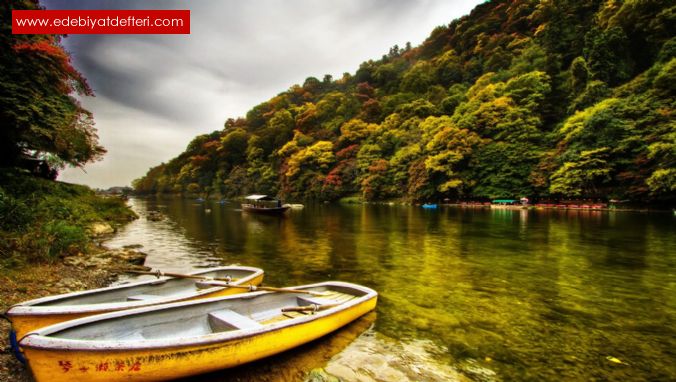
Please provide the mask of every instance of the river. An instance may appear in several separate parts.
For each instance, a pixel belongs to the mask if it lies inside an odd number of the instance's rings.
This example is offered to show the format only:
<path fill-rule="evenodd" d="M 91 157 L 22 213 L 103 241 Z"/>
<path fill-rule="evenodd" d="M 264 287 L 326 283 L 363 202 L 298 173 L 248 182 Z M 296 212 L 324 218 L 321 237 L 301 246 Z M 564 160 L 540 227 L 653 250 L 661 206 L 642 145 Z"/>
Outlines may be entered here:
<path fill-rule="evenodd" d="M 287 217 L 261 216 L 242 213 L 236 203 L 201 202 L 176 198 L 130 199 L 130 204 L 142 217 L 124 228 L 106 244 L 112 248 L 141 243 L 149 267 L 183 272 L 215 265 L 240 264 L 264 268 L 266 286 L 289 286 L 329 280 L 351 281 L 376 289 L 380 295 L 377 310 L 338 332 L 289 352 L 246 366 L 191 379 L 195 381 L 302 381 L 307 378 L 320 379 L 318 369 L 347 381 L 425 381 L 676 380 L 676 216 L 670 213 L 540 210 L 504 210 L 442 206 L 432 211 L 413 206 L 314 204 L 290 212 Z M 149 211 L 160 211 L 166 218 L 158 222 L 145 219 Z"/>

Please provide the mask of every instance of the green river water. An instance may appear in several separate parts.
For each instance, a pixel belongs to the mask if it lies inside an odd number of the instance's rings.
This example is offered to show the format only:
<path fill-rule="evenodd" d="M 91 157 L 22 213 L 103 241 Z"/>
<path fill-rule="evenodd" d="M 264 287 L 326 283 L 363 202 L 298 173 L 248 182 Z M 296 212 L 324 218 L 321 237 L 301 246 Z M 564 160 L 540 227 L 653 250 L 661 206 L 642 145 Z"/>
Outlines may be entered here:
<path fill-rule="evenodd" d="M 377 310 L 334 334 L 291 351 L 253 364 L 192 379 L 196 381 L 276 381 L 331 380 L 331 375 L 347 381 L 676 381 L 676 216 L 670 212 L 664 213 L 473 209 L 441 206 L 436 211 L 414 206 L 316 204 L 292 211 L 286 217 L 260 216 L 241 213 L 237 204 L 169 198 L 165 199 L 131 199 L 132 207 L 142 216 L 105 244 L 114 247 L 140 243 L 148 256 L 146 265 L 166 271 L 187 271 L 208 266 L 236 263 L 264 268 L 266 286 L 291 286 L 327 280 L 351 281 L 376 289 L 380 295 Z M 160 221 L 146 220 L 147 211 L 160 211 L 166 218 Z"/>

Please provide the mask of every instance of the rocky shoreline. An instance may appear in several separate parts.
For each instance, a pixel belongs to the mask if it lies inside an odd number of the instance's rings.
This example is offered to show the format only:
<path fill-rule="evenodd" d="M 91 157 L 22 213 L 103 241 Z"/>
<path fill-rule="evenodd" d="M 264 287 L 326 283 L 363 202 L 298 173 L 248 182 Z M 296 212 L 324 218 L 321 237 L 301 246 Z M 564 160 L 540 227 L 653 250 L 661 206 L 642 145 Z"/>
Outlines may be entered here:
<path fill-rule="evenodd" d="M 79 253 L 65 257 L 58 262 L 45 264 L 29 264 L 18 269 L 4 270 L 0 273 L 0 312 L 4 312 L 11 306 L 21 302 L 46 296 L 108 286 L 119 278 L 118 270 L 122 268 L 127 269 L 148 270 L 144 265 L 146 254 L 137 250 L 137 245 L 118 249 L 111 249 L 100 245 L 91 247 L 87 254 Z M 0 343 L 0 382 L 33 382 L 29 371 L 11 354 L 8 341 L 9 323 L 5 320 L 0 320 L 0 332 L 2 336 Z M 107 227 L 98 227 L 100 232 L 91 232 L 95 235 L 104 235 L 108 233 Z"/>

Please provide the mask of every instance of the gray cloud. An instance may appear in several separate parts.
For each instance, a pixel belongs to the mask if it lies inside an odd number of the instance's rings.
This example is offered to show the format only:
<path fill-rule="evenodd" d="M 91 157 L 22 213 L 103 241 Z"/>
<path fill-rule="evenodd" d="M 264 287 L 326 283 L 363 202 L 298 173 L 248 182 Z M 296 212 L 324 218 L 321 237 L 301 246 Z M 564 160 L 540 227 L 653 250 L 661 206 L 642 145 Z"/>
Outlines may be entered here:
<path fill-rule="evenodd" d="M 395 44 L 404 45 L 408 40 L 417 46 L 436 27 L 467 13 L 481 1 L 437 0 L 260 0 L 246 1 L 224 0 L 176 1 L 118 0 L 44 0 L 47 9 L 191 9 L 191 35 L 73 35 L 65 39 L 64 44 L 73 55 L 75 65 L 88 79 L 97 96 L 84 104 L 94 113 L 102 144 L 109 150 L 104 161 L 86 166 L 87 175 L 78 169 L 64 171 L 60 179 L 102 187 L 129 184 L 131 180 L 145 173 L 147 169 L 179 154 L 195 135 L 220 129 L 226 118 L 244 115 L 249 109 L 310 76 L 321 78 L 325 73 L 339 78 L 343 72 L 354 72 L 362 61 L 378 58 Z"/>

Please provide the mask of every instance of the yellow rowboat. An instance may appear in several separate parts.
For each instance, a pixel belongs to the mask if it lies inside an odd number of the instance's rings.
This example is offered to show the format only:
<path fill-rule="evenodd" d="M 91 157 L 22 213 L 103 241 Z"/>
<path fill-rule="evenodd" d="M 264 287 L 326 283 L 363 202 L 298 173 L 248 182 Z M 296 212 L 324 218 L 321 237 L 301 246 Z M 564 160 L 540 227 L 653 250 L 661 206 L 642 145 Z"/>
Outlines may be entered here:
<path fill-rule="evenodd" d="M 246 289 L 232 288 L 210 284 L 206 287 L 196 279 L 164 277 L 158 279 L 47 297 L 24 302 L 11 307 L 5 314 L 12 322 L 15 338 L 20 340 L 27 333 L 42 327 L 73 319 L 109 312 L 188 300 L 222 296 L 246 292 Z M 200 276 L 210 278 L 232 278 L 232 284 L 243 285 L 258 285 L 262 282 L 264 275 L 263 269 L 239 266 L 227 266 L 208 269 L 190 273 L 191 276 Z"/>
<path fill-rule="evenodd" d="M 293 288 L 323 292 L 321 297 L 298 293 L 258 292 L 128 310 L 84 318 L 58 324 L 29 333 L 20 343 L 36 382 L 101 381 L 161 381 L 205 373 L 235 366 L 256 360 L 299 346 L 336 330 L 374 309 L 377 301 L 377 293 L 370 288 L 343 282 L 326 282 Z"/>

